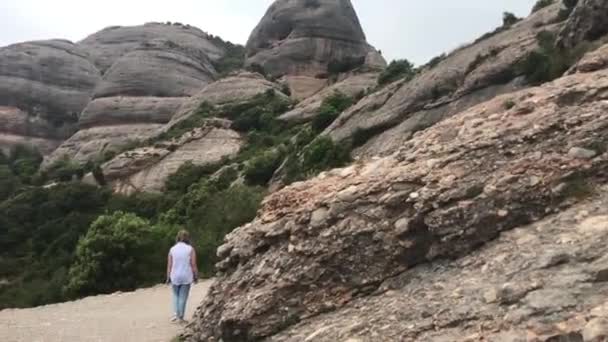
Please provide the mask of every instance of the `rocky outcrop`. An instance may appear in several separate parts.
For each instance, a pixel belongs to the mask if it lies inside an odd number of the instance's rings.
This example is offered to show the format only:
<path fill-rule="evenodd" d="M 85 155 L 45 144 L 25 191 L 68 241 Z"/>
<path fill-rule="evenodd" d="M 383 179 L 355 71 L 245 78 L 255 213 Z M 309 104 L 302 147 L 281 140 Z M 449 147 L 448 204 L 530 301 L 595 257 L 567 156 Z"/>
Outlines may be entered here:
<path fill-rule="evenodd" d="M 52 155 L 45 159 L 44 165 L 49 165 L 61 158 L 66 157 L 80 161 L 89 160 L 103 154 L 105 150 L 118 148 L 129 140 L 143 140 L 155 134 L 162 124 L 168 123 L 175 113 L 186 100 L 215 79 L 216 71 L 210 62 L 224 54 L 223 47 L 214 45 L 207 34 L 191 26 L 152 23 L 141 26 L 108 28 L 90 36 L 78 44 L 87 51 L 103 73 L 103 78 L 97 84 L 91 100 L 81 114 L 79 122 L 80 131 L 56 150 Z M 122 136 L 117 136 L 114 132 L 120 132 Z"/>
<path fill-rule="evenodd" d="M 578 3 L 570 15 L 565 25 L 561 31 L 557 42 L 558 46 L 565 48 L 573 48 L 585 40 L 590 41 L 597 39 L 608 33 L 608 3 L 602 0 L 578 0 Z"/>
<path fill-rule="evenodd" d="M 190 115 L 204 102 L 217 106 L 221 106 L 246 102 L 254 97 L 267 91 L 272 90 L 281 96 L 288 97 L 282 93 L 280 88 L 277 84 L 267 80 L 260 74 L 243 71 L 219 80 L 208 85 L 195 95 L 183 103 L 183 104 L 175 114 L 169 126 L 172 126 L 175 122 L 179 122 Z"/>
<path fill-rule="evenodd" d="M 240 149 L 242 142 L 240 135 L 229 129 L 230 122 L 223 120 L 209 120 L 207 124 L 188 133 L 177 139 L 155 143 L 153 146 L 138 148 L 122 153 L 102 166 L 102 171 L 105 181 L 109 183 L 117 193 L 129 194 L 136 192 L 161 192 L 164 188 L 167 178 L 174 173 L 186 162 L 191 162 L 196 165 L 205 165 L 217 163 L 223 159 L 234 156 Z M 91 182 L 93 176 L 87 176 Z"/>
<path fill-rule="evenodd" d="M 445 260 L 415 268 L 383 283 L 373 296 L 353 300 L 341 310 L 313 318 L 269 339 L 269 341 L 314 341 L 318 342 L 351 341 L 566 341 L 602 342 L 608 338 L 608 302 L 605 298 L 608 286 L 602 275 L 608 268 L 607 250 L 608 234 L 608 198 L 605 194 L 608 188 L 597 189 L 604 194 L 541 221 L 507 232 L 477 253 L 455 261 Z"/>
<path fill-rule="evenodd" d="M 259 64 L 266 72 L 273 76 L 285 76 L 295 98 L 300 99 L 305 98 L 320 90 L 326 80 L 330 63 L 348 65 L 352 68 L 363 67 L 374 69 L 382 69 L 387 65 L 380 53 L 368 44 L 355 11 L 350 0 L 277 0 L 270 7 L 260 22 L 251 34 L 247 44 L 247 65 Z"/>
<path fill-rule="evenodd" d="M 79 114 L 86 105 L 96 85 L 101 79 L 100 73 L 88 59 L 87 51 L 69 41 L 59 40 L 49 40 L 15 44 L 0 49 L 0 111 L 1 119 L 0 135 L 4 136 L 2 145 L 11 145 L 19 143 L 32 144 L 46 154 L 53 150 L 61 141 L 69 137 L 74 131 Z"/>
<path fill-rule="evenodd" d="M 267 197 L 255 221 L 228 234 L 225 244 L 218 249 L 218 278 L 185 335 L 189 341 L 242 341 L 266 338 L 279 341 L 333 341 L 351 338 L 356 341 L 417 340 L 464 340 L 476 332 L 482 337 L 526 334 L 532 323 L 539 323 L 531 331 L 539 336 L 551 333 L 548 327 L 561 328 L 566 335 L 572 322 L 572 334 L 601 336 L 605 292 L 605 241 L 608 237 L 601 198 L 596 208 L 580 214 L 582 224 L 573 231 L 568 218 L 574 212 L 566 212 L 563 221 L 526 226 L 594 195 L 595 189 L 607 183 L 608 137 L 608 69 L 587 73 L 577 73 L 536 88 L 530 88 L 491 99 L 444 120 L 415 135 L 391 155 L 325 173 L 312 180 L 292 185 Z M 455 262 L 445 261 L 465 256 L 515 227 L 522 227 L 480 252 Z"/>
<path fill-rule="evenodd" d="M 174 43 L 179 46 L 187 47 L 198 53 L 203 53 L 209 58 L 213 60 L 220 58 L 224 53 L 222 48 L 212 43 L 209 38 L 209 35 L 197 28 L 188 25 L 164 23 L 149 23 L 144 25 L 125 27 L 119 26 L 109 27 L 91 35 L 86 38 L 79 43 L 91 56 L 98 68 L 104 73 L 120 58 L 129 53 L 140 48 L 144 44 L 160 40 Z"/>
<path fill-rule="evenodd" d="M 286 121 L 299 122 L 308 121 L 316 115 L 324 99 L 330 96 L 336 92 L 339 92 L 350 97 L 355 97 L 362 92 L 364 93 L 374 88 L 377 84 L 378 73 L 367 73 L 363 74 L 356 74 L 349 77 L 324 89 L 312 96 L 298 103 L 294 109 L 280 116 L 279 119 Z"/>
<path fill-rule="evenodd" d="M 367 42 L 355 11 L 350 0 L 277 0 L 270 7 L 261 21 L 253 31 L 247 43 L 247 64 L 259 64 L 268 72 L 273 75 L 304 75 L 313 76 L 326 73 L 328 65 L 331 61 L 337 61 L 360 58 L 364 61 L 369 53 L 376 52 Z"/>
<path fill-rule="evenodd" d="M 537 47 L 537 33 L 543 30 L 557 32 L 564 23 L 554 23 L 560 8 L 559 4 L 554 4 L 543 9 L 509 28 L 488 36 L 453 52 L 436 65 L 424 68 L 413 80 L 389 87 L 389 89 L 365 98 L 357 105 L 343 113 L 326 133 L 336 140 L 346 139 L 358 135 L 370 138 L 362 148 L 356 151 L 359 156 L 370 157 L 377 155 L 390 155 L 417 131 L 428 127 L 469 107 L 501 94 L 525 87 L 524 83 L 517 76 L 515 65 Z"/>

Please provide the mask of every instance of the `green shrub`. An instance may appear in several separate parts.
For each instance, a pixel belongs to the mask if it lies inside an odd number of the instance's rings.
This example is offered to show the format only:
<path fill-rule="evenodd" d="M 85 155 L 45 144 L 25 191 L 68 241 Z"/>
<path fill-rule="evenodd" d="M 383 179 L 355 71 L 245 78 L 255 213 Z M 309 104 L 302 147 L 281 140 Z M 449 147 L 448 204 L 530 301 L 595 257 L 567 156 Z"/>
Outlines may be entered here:
<path fill-rule="evenodd" d="M 539 47 L 537 50 L 530 53 L 520 62 L 515 67 L 518 74 L 525 75 L 528 82 L 533 85 L 537 85 L 548 82 L 560 77 L 573 65 L 581 58 L 590 46 L 583 43 L 573 49 L 560 49 L 555 46 L 555 35 L 547 31 L 542 31 L 537 34 L 537 39 Z"/>
<path fill-rule="evenodd" d="M 350 153 L 350 148 L 346 143 L 336 144 L 329 136 L 323 136 L 315 139 L 298 155 L 289 155 L 286 161 L 285 174 L 285 180 L 289 183 L 311 177 L 323 171 L 344 166 L 351 162 Z"/>
<path fill-rule="evenodd" d="M 224 56 L 212 62 L 213 65 L 217 72 L 222 76 L 226 76 L 231 72 L 242 68 L 244 64 L 246 51 L 244 46 L 237 44 L 233 44 L 229 42 L 223 40 L 219 37 L 215 36 L 210 36 L 211 40 L 217 45 L 224 48 L 225 52 Z"/>
<path fill-rule="evenodd" d="M 266 185 L 270 180 L 283 161 L 283 155 L 277 150 L 269 150 L 260 153 L 249 161 L 246 166 L 244 172 L 244 176 L 247 184 L 254 185 Z"/>
<path fill-rule="evenodd" d="M 513 25 L 522 20 L 510 12 L 504 12 L 503 15 L 503 26 L 505 27 L 509 27 Z"/>
<path fill-rule="evenodd" d="M 354 104 L 354 99 L 336 90 L 333 94 L 325 98 L 311 124 L 312 127 L 315 132 L 321 132 L 327 127 L 345 110 Z"/>
<path fill-rule="evenodd" d="M 253 63 L 247 67 L 245 69 L 251 72 L 257 73 L 265 77 L 267 77 L 267 72 L 263 66 L 257 63 Z"/>
<path fill-rule="evenodd" d="M 538 0 L 534 6 L 533 5 L 532 13 L 534 13 L 540 10 L 541 9 L 546 7 L 554 3 L 556 1 L 554 0 Z"/>
<path fill-rule="evenodd" d="M 217 261 L 216 250 L 222 243 L 226 234 L 238 227 L 252 220 L 255 216 L 265 193 L 263 188 L 237 185 L 209 196 L 205 201 L 191 208 L 190 214 L 187 225 L 193 237 L 193 241 L 197 251 L 200 273 L 206 276 L 211 276 L 215 273 L 214 266 Z"/>
<path fill-rule="evenodd" d="M 186 193 L 188 189 L 188 187 L 197 182 L 204 176 L 209 176 L 216 172 L 221 167 L 221 163 L 202 165 L 195 165 L 190 160 L 179 167 L 179 169 L 168 177 L 165 183 L 165 190 L 169 192 Z"/>
<path fill-rule="evenodd" d="M 412 79 L 415 75 L 415 70 L 413 64 L 404 58 L 403 60 L 396 60 L 392 61 L 384 71 L 379 75 L 378 82 L 379 85 L 384 85 L 395 81 L 404 78 L 408 80 Z"/>
<path fill-rule="evenodd" d="M 19 178 L 20 182 L 27 184 L 31 184 L 42 162 L 43 158 L 40 152 L 34 148 L 26 145 L 17 145 L 11 149 L 8 158 L 3 153 L 2 157 L 9 166 L 14 175 Z"/>
<path fill-rule="evenodd" d="M 117 212 L 113 214 L 101 216 L 93 223 L 85 236 L 78 243 L 76 250 L 75 262 L 70 268 L 68 276 L 69 280 L 65 288 L 66 292 L 75 296 L 83 296 L 101 293 L 109 293 L 119 290 L 131 290 L 142 284 L 160 282 L 163 278 L 163 271 L 166 260 L 166 252 L 171 244 L 171 239 L 175 232 L 175 228 L 160 226 L 151 226 L 150 222 L 130 213 Z"/>
<path fill-rule="evenodd" d="M 47 169 L 42 172 L 44 180 L 49 180 L 65 182 L 71 181 L 75 179 L 80 179 L 84 176 L 85 172 L 84 166 L 70 159 L 66 155 L 53 163 Z"/>
<path fill-rule="evenodd" d="M 148 141 L 149 145 L 153 143 L 160 140 L 168 140 L 181 137 L 184 134 L 198 127 L 202 127 L 206 121 L 208 119 L 214 116 L 215 112 L 214 106 L 205 101 L 201 103 L 197 109 L 191 114 L 187 118 L 183 119 L 174 125 L 167 131 L 160 135 L 153 141 Z"/>

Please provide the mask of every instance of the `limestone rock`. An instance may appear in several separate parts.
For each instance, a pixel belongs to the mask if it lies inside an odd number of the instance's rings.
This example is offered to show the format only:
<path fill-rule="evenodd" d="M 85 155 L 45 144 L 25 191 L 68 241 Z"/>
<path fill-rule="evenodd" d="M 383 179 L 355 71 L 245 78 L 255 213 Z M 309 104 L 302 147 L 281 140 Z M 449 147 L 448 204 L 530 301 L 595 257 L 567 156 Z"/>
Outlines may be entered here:
<path fill-rule="evenodd" d="M 544 342 L 555 336 L 580 336 L 591 311 L 605 302 L 604 261 L 598 260 L 608 251 L 605 224 L 593 224 L 593 234 L 582 234 L 587 225 L 572 223 L 585 208 L 588 220 L 606 218 L 608 198 L 604 194 L 608 156 L 604 154 L 592 159 L 573 159 L 563 152 L 565 136 L 570 147 L 602 142 L 608 131 L 608 96 L 597 90 L 608 88 L 608 69 L 594 72 L 573 74 L 537 88 L 521 90 L 475 105 L 418 133 L 388 157 L 371 159 L 342 170 L 331 170 L 309 181 L 293 184 L 267 197 L 255 220 L 227 235 L 221 260 L 217 265 L 220 275 L 185 335 L 189 341 L 236 341 L 266 339 L 274 341 L 302 341 L 316 332 L 315 341 L 341 341 L 354 337 L 364 340 L 461 341 L 481 332 L 489 341 L 500 332 L 523 336 L 535 333 Z M 566 263 L 543 268 L 537 266 L 548 251 L 577 255 Z M 503 107 L 508 98 L 525 99 L 525 110 Z M 590 183 L 589 189 L 599 189 L 596 198 L 580 189 L 580 176 Z M 572 93 L 597 95 L 576 97 L 564 107 L 562 101 Z M 551 189 L 563 183 L 567 190 L 557 197 Z M 268 234 L 269 227 L 290 227 L 279 234 Z M 345 191 L 361 196 L 343 201 Z M 566 209 L 590 196 L 589 203 Z M 531 183 L 529 176 L 533 174 L 544 181 Z M 547 218 L 557 206 L 564 211 Z M 263 264 L 265 272 L 255 272 Z"/>
<path fill-rule="evenodd" d="M 195 28 L 178 24 L 173 25 L 152 23 L 141 26 L 107 28 L 84 39 L 79 45 L 88 52 L 103 73 L 102 79 L 97 83 L 90 102 L 82 112 L 79 119 L 79 132 L 63 144 L 45 160 L 43 166 L 48 166 L 58 159 L 66 156 L 81 162 L 96 158 L 111 148 L 115 150 L 129 141 L 144 140 L 159 132 L 160 125 L 168 123 L 176 112 L 185 101 L 215 79 L 216 73 L 210 61 L 221 57 L 224 53 L 223 47 L 215 45 L 207 34 Z"/>
<path fill-rule="evenodd" d="M 340 82 L 334 84 L 326 88 L 314 95 L 298 103 L 294 109 L 280 116 L 279 119 L 287 121 L 293 121 L 298 122 L 307 121 L 315 116 L 323 101 L 326 97 L 330 96 L 335 92 L 340 92 L 348 96 L 353 97 L 357 96 L 360 92 L 364 92 L 375 87 L 377 83 L 378 73 L 367 73 L 365 74 L 358 74 L 351 76 Z"/>
<path fill-rule="evenodd" d="M 247 43 L 247 57 L 246 64 L 259 64 L 273 76 L 292 75 L 301 75 L 314 77 L 320 74 L 326 74 L 329 63 L 333 61 L 349 60 L 360 60 L 362 65 L 367 61 L 372 61 L 376 64 L 382 59 L 380 55 L 373 58 L 367 56 L 371 53 L 379 55 L 367 42 L 354 8 L 349 0 L 276 0 L 270 7 L 260 22 L 251 34 Z"/>
<path fill-rule="evenodd" d="M 400 84 L 394 89 L 395 85 L 384 93 L 374 94 L 368 106 L 362 107 L 369 101 L 364 98 L 361 105 L 351 109 L 342 114 L 328 132 L 335 139 L 341 140 L 352 137 L 356 134 L 367 137 L 362 148 L 356 151 L 358 156 L 366 158 L 378 155 L 390 155 L 407 141 L 414 133 L 486 100 L 524 87 L 520 79 L 516 78 L 512 72 L 515 64 L 530 52 L 537 48 L 536 37 L 537 33 L 544 30 L 556 32 L 564 24 L 554 23 L 560 7 L 557 3 L 539 11 L 508 29 L 456 50 L 435 66 L 425 68 L 410 82 Z"/>
<path fill-rule="evenodd" d="M 580 72 L 590 72 L 599 70 L 608 67 L 608 43 L 599 48 L 588 53 L 584 55 L 582 59 L 569 71 L 569 73 Z"/>
<path fill-rule="evenodd" d="M 568 19 L 566 24 L 561 31 L 557 42 L 558 46 L 566 48 L 573 48 L 581 42 L 587 40 L 595 40 L 608 32 L 608 4 L 602 0 L 579 0 L 576 6 Z"/>
<path fill-rule="evenodd" d="M 210 41 L 208 34 L 192 26 L 177 24 L 149 23 L 144 25 L 123 27 L 119 26 L 110 27 L 106 28 L 87 37 L 79 43 L 91 56 L 98 68 L 104 73 L 122 56 L 139 48 L 144 44 L 157 40 L 164 40 L 173 42 L 178 45 L 188 47 L 199 53 L 204 53 L 211 59 L 215 60 L 223 56 L 224 52 L 221 47 L 217 46 Z"/>
<path fill-rule="evenodd" d="M 37 147 L 44 153 L 48 153 L 61 141 L 69 137 L 74 131 L 78 115 L 86 105 L 96 85 L 101 80 L 99 71 L 89 60 L 85 50 L 69 41 L 59 40 L 50 40 L 46 41 L 35 41 L 11 45 L 0 49 L 0 101 L 2 120 L 0 134 L 14 137 L 4 140 L 2 145 L 7 144 L 28 142 Z"/>
<path fill-rule="evenodd" d="M 167 178 L 187 162 L 191 162 L 196 165 L 205 165 L 219 162 L 223 158 L 234 156 L 239 150 L 242 144 L 239 134 L 229 129 L 229 122 L 218 125 L 218 121 L 210 121 L 208 125 L 194 130 L 177 139 L 157 143 L 152 147 L 138 148 L 121 154 L 102 166 L 102 170 L 105 180 L 110 183 L 116 192 L 127 194 L 135 192 L 161 192 L 164 188 Z"/>
<path fill-rule="evenodd" d="M 186 101 L 183 104 L 176 112 L 169 126 L 187 117 L 194 111 L 204 102 L 218 106 L 241 103 L 245 102 L 257 95 L 262 94 L 271 89 L 281 96 L 288 97 L 281 92 L 280 87 L 276 84 L 265 79 L 263 76 L 256 73 L 243 72 L 238 73 L 221 79 L 208 85 Z"/>
<path fill-rule="evenodd" d="M 157 134 L 165 126 L 161 124 L 148 124 L 144 123 L 140 124 L 134 124 L 130 124 L 106 126 L 98 126 L 86 128 L 80 130 L 54 150 L 52 154 L 46 157 L 43 163 L 43 167 L 48 167 L 58 160 L 64 158 L 68 158 L 79 163 L 85 163 L 90 160 L 102 158 L 107 151 L 116 151 L 117 148 L 135 142 L 145 140 Z"/>

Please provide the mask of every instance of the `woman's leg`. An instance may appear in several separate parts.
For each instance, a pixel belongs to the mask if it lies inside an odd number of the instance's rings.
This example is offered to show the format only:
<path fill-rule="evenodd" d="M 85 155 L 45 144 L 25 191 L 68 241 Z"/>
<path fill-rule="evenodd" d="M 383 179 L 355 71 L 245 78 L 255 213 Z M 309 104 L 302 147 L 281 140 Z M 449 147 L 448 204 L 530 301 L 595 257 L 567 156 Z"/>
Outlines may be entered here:
<path fill-rule="evenodd" d="M 186 306 L 187 301 L 189 294 L 190 289 L 190 285 L 186 285 L 180 285 L 179 294 L 179 312 L 178 317 L 183 320 L 185 316 Z"/>
<path fill-rule="evenodd" d="M 172 289 L 173 309 L 175 316 L 179 318 L 179 286 L 177 285 L 171 285 Z"/>

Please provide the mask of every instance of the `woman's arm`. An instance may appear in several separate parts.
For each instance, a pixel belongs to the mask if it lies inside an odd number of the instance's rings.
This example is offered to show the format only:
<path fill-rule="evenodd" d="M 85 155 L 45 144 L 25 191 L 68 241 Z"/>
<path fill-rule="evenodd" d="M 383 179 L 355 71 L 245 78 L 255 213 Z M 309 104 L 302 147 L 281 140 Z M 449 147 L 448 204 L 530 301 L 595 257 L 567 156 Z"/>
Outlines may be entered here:
<path fill-rule="evenodd" d="M 196 282 L 198 278 L 198 274 L 197 259 L 196 252 L 194 248 L 192 248 L 191 257 L 190 262 L 193 273 L 193 277 L 195 282 Z"/>
<path fill-rule="evenodd" d="M 167 282 L 170 282 L 170 277 L 172 268 L 172 264 L 173 262 L 171 253 L 169 251 L 167 262 Z"/>

